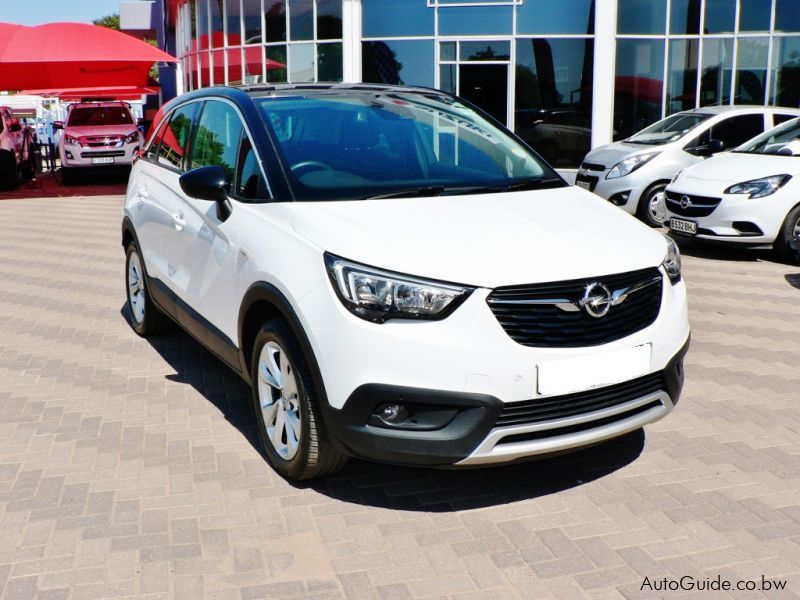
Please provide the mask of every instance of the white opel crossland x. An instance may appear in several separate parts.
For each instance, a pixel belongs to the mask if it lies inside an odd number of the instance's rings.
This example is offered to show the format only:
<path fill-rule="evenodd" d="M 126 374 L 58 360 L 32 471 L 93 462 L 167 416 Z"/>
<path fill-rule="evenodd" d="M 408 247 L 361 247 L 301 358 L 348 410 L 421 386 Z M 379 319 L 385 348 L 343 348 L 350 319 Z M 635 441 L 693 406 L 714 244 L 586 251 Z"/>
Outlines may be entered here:
<path fill-rule="evenodd" d="M 431 89 L 341 84 L 207 89 L 185 95 L 168 104 L 130 178 L 122 227 L 130 321 L 140 335 L 156 333 L 166 317 L 175 321 L 251 384 L 254 414 L 266 457 L 275 469 L 289 478 L 308 478 L 333 472 L 350 456 L 392 463 L 434 466 L 500 463 L 583 447 L 635 430 L 668 414 L 678 401 L 683 381 L 683 358 L 689 343 L 686 294 L 676 244 L 595 195 L 569 185 L 513 135 L 463 100 Z"/>

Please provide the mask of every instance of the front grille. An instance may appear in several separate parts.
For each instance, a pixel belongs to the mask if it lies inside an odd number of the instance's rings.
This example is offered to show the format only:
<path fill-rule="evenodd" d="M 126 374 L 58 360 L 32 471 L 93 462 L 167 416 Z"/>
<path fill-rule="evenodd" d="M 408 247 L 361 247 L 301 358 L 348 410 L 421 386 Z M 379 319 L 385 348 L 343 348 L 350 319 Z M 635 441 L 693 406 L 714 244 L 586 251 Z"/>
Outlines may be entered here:
<path fill-rule="evenodd" d="M 124 142 L 124 138 L 117 136 L 97 136 L 93 137 L 88 137 L 84 138 L 85 145 L 89 147 L 118 147 L 122 146 Z"/>
<path fill-rule="evenodd" d="M 662 371 L 622 383 L 567 395 L 522 401 L 505 405 L 494 427 L 503 427 L 538 423 L 582 415 L 621 405 L 666 389 Z"/>
<path fill-rule="evenodd" d="M 89 158 L 112 157 L 122 157 L 126 155 L 124 150 L 119 151 L 102 151 L 82 152 L 81 155 L 82 158 Z"/>
<path fill-rule="evenodd" d="M 682 194 L 674 192 L 666 192 L 666 203 L 668 210 L 674 214 L 690 217 L 702 217 L 710 215 L 721 202 L 721 198 L 716 198 Z M 685 196 L 691 202 L 685 209 L 680 203 Z"/>
<path fill-rule="evenodd" d="M 507 334 L 517 342 L 525 346 L 562 348 L 595 346 L 623 338 L 643 329 L 653 323 L 658 316 L 661 304 L 663 280 L 657 267 L 627 273 L 551 283 L 501 287 L 494 290 L 487 299 L 490 308 Z M 612 292 L 646 282 L 656 278 L 658 282 L 632 293 L 620 304 L 611 307 L 605 317 L 595 318 L 584 310 L 564 311 L 555 304 L 565 302 L 577 303 L 583 296 L 588 285 L 597 282 L 604 284 Z"/>
<path fill-rule="evenodd" d="M 602 165 L 594 163 L 583 162 L 580 166 L 580 168 L 589 171 L 595 171 L 600 172 L 604 171 L 606 167 Z"/>

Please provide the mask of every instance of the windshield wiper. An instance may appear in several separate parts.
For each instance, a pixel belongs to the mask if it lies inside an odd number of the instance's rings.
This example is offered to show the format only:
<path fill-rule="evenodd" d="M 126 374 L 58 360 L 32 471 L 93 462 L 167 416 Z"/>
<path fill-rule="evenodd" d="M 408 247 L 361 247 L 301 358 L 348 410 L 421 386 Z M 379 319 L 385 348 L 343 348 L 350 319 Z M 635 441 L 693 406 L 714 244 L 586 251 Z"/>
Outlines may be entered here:
<path fill-rule="evenodd" d="M 447 189 L 445 186 L 437 185 L 439 186 L 425 186 L 400 190 L 398 191 L 364 197 L 365 200 L 380 199 L 386 199 L 411 197 L 435 196 L 439 195 Z"/>
<path fill-rule="evenodd" d="M 484 186 L 479 186 L 471 188 L 463 188 L 464 193 L 491 193 L 510 192 L 557 187 L 555 184 L 564 184 L 560 178 L 534 178 L 524 181 L 506 185 Z"/>

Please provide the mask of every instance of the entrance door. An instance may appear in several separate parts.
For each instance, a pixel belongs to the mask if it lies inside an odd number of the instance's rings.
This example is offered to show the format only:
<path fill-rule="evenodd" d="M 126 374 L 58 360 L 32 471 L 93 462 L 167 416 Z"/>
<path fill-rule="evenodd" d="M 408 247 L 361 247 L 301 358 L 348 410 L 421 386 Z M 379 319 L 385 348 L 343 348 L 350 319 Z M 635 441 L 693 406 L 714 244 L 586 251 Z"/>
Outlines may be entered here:
<path fill-rule="evenodd" d="M 484 110 L 503 124 L 508 123 L 508 65 L 482 64 L 459 64 L 460 96 Z"/>

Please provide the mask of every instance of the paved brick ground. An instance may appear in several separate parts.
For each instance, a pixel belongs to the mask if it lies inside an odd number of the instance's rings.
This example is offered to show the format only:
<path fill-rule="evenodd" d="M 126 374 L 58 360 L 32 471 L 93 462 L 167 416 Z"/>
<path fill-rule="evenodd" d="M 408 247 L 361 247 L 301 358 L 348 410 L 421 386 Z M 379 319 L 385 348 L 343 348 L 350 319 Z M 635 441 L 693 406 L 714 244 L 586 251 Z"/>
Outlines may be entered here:
<path fill-rule="evenodd" d="M 664 597 L 639 591 L 644 577 L 788 578 L 788 598 L 800 593 L 800 335 L 800 269 L 770 262 L 767 256 L 746 253 L 685 256 L 694 334 L 684 398 L 671 418 L 618 441 L 566 458 L 491 470 L 463 472 L 412 470 L 354 462 L 339 476 L 306 486 L 292 486 L 274 475 L 254 449 L 243 384 L 200 347 L 179 332 L 147 343 L 130 332 L 123 315 L 123 257 L 119 242 L 120 196 L 0 202 L 0 590 L 8 598 L 107 598 L 111 597 L 240 598 L 284 597 L 401 599 L 416 598 Z"/>

